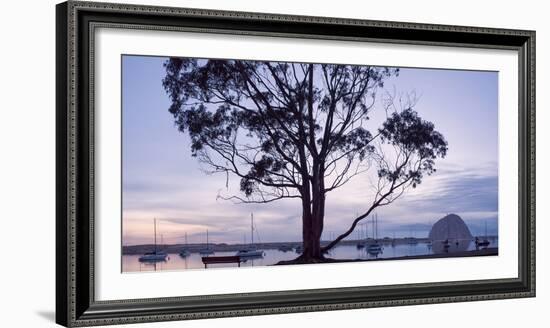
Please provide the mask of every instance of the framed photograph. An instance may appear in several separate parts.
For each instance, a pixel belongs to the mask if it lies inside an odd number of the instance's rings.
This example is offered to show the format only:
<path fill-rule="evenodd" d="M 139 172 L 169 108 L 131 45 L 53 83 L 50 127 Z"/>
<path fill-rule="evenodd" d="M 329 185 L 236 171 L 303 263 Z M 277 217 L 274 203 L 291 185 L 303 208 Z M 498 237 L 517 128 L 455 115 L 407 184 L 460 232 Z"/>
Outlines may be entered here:
<path fill-rule="evenodd" d="M 535 31 L 220 11 L 71 1 L 57 5 L 57 115 L 57 241 L 56 321 L 63 326 L 82 326 L 483 300 L 535 296 Z"/>

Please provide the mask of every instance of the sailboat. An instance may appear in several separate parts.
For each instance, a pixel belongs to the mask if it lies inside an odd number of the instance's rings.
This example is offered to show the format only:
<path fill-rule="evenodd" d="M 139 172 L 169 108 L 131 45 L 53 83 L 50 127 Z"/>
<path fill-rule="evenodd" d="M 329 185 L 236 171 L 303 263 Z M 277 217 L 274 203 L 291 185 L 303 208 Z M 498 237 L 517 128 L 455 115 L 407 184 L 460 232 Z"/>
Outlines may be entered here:
<path fill-rule="evenodd" d="M 209 243 L 209 237 L 208 228 L 206 231 L 206 248 L 202 249 L 199 251 L 200 255 L 205 255 L 207 256 L 212 254 L 215 252 L 210 248 Z"/>
<path fill-rule="evenodd" d="M 361 249 L 365 248 L 365 242 L 366 241 L 362 240 L 367 238 L 363 238 L 363 226 L 361 223 L 359 226 L 359 230 L 357 231 L 358 235 L 358 242 L 356 246 L 357 249 Z"/>
<path fill-rule="evenodd" d="M 179 253 L 180 256 L 184 258 L 190 255 L 190 251 L 187 249 L 188 243 L 187 236 L 187 232 L 185 232 L 185 248 L 181 249 Z"/>
<path fill-rule="evenodd" d="M 157 249 L 157 244 L 156 221 L 156 217 L 154 220 L 154 251 L 152 252 L 148 252 L 143 255 L 139 257 L 139 261 L 142 262 L 153 262 L 166 261 L 167 255 L 167 253 L 163 251 Z"/>
<path fill-rule="evenodd" d="M 377 255 L 382 252 L 382 247 L 378 241 L 378 217 L 376 213 L 375 214 L 372 219 L 373 229 L 373 238 L 374 242 L 368 245 L 367 248 L 367 252 L 372 255 Z"/>
<path fill-rule="evenodd" d="M 487 247 L 490 243 L 490 242 L 487 238 L 487 224 L 485 221 L 485 236 L 483 241 L 480 241 L 478 237 L 475 238 L 475 241 L 476 247 Z"/>
<path fill-rule="evenodd" d="M 357 231 L 358 235 L 358 243 L 357 241 L 356 247 L 357 249 L 361 249 L 365 248 L 366 233 L 364 235 L 363 230 L 363 224 L 360 224 L 359 226 L 359 230 Z M 358 217 L 358 213 L 356 212 L 355 216 Z M 365 238 L 363 238 L 364 236 Z"/>
<path fill-rule="evenodd" d="M 260 250 L 256 250 L 254 246 L 254 226 L 253 213 L 251 213 L 251 243 L 249 247 L 244 249 L 239 250 L 234 256 L 238 256 L 242 258 L 259 258 L 264 256 L 264 252 Z"/>
<path fill-rule="evenodd" d="M 413 235 L 413 231 L 414 230 L 410 229 L 410 237 L 408 239 L 408 244 L 410 245 L 414 245 L 418 244 L 418 241 L 416 237 L 414 236 Z"/>
<path fill-rule="evenodd" d="M 285 253 L 292 250 L 292 247 L 288 245 L 282 245 L 278 247 L 278 250 L 282 252 L 286 252 Z"/>
<path fill-rule="evenodd" d="M 426 247 L 430 250 L 431 250 L 433 246 L 433 242 L 430 238 L 429 240 L 430 237 L 429 236 L 430 232 L 428 232 L 428 239 L 426 243 Z M 430 226 L 433 226 L 432 222 L 430 222 Z"/>

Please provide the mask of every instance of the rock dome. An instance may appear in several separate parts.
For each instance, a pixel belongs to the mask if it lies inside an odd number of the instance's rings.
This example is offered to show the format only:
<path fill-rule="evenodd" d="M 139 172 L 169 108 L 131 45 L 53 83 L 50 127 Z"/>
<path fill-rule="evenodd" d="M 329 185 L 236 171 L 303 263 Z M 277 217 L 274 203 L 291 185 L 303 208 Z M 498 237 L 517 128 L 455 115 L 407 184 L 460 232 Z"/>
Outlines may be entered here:
<path fill-rule="evenodd" d="M 429 239 L 433 241 L 452 240 L 472 240 L 473 238 L 471 232 L 466 224 L 458 215 L 454 214 L 449 214 L 438 221 L 433 225 L 430 231 L 429 235 Z"/>

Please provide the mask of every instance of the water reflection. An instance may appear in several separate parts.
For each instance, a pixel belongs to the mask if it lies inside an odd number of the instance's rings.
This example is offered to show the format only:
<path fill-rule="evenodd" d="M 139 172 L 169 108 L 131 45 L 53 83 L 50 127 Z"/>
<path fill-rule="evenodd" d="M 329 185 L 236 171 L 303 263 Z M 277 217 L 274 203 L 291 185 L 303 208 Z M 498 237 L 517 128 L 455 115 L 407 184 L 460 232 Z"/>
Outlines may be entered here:
<path fill-rule="evenodd" d="M 444 241 L 425 242 L 393 244 L 391 242 L 381 242 L 379 250 L 371 248 L 369 252 L 369 245 L 358 249 L 356 245 L 344 245 L 333 248 L 326 256 L 330 258 L 339 259 L 382 259 L 409 256 L 414 256 L 432 254 L 449 254 L 468 251 L 478 250 L 474 241 L 466 240 L 451 240 L 446 248 Z M 204 269 L 204 265 L 202 261 L 202 256 L 198 253 L 191 253 L 184 257 L 170 253 L 166 261 L 148 263 L 138 261 L 140 255 L 124 255 L 122 258 L 122 272 L 156 271 L 166 271 L 196 269 Z M 264 257 L 252 258 L 248 258 L 239 265 L 242 267 L 248 267 L 272 265 L 281 261 L 285 261 L 295 259 L 298 255 L 295 251 L 272 249 L 264 249 Z M 230 263 L 226 264 L 217 264 L 209 265 L 207 268 L 238 267 L 237 263 Z M 229 252 L 216 252 L 210 256 L 235 256 L 235 251 Z M 489 248 L 498 247 L 498 238 L 492 238 Z"/>
<path fill-rule="evenodd" d="M 470 240 L 446 240 L 442 241 L 434 241 L 432 245 L 432 250 L 434 254 L 454 253 L 459 252 L 463 252 L 469 250 L 475 250 L 475 243 Z"/>

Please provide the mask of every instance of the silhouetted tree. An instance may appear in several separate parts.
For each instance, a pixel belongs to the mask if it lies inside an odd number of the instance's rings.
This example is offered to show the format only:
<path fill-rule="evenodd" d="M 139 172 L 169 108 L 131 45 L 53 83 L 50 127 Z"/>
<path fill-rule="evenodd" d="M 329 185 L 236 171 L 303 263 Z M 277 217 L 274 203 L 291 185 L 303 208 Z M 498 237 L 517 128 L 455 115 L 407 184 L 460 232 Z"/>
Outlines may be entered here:
<path fill-rule="evenodd" d="M 308 64 L 235 60 L 217 60 L 170 58 L 165 64 L 166 74 L 163 85 L 171 100 L 170 111 L 180 132 L 188 132 L 191 139 L 192 154 L 208 167 L 210 172 L 237 175 L 240 179 L 240 186 L 243 196 L 234 195 L 226 198 L 246 203 L 266 203 L 288 198 L 295 198 L 301 200 L 302 220 L 303 254 L 296 260 L 302 262 L 323 261 L 323 254 L 352 232 L 360 221 L 367 217 L 375 208 L 389 204 L 399 197 L 409 186 L 416 187 L 425 175 L 435 171 L 435 159 L 446 155 L 447 143 L 431 122 L 421 119 L 414 110 L 412 101 L 406 108 L 397 109 L 391 101 L 385 103 L 386 121 L 372 132 L 367 129 L 370 113 L 375 107 L 376 94 L 384 85 L 385 79 L 398 74 L 398 69 L 383 67 L 322 64 Z M 328 193 L 344 185 L 354 177 L 369 170 L 374 165 L 378 179 L 372 199 L 365 201 L 365 208 L 361 215 L 350 219 L 350 227 L 324 248 L 319 241 L 324 227 L 325 200 Z"/>

